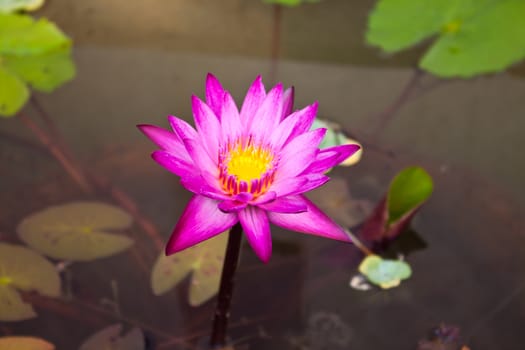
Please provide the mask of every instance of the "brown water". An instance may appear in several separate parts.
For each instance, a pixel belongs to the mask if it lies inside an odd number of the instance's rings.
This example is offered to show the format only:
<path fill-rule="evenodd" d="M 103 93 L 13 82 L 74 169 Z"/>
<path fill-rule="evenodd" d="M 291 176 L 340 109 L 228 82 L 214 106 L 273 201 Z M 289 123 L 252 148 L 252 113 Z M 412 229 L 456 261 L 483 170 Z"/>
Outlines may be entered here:
<path fill-rule="evenodd" d="M 234 297 L 231 337 L 242 348 L 259 349 L 414 349 L 430 328 L 442 322 L 457 325 L 472 349 L 522 349 L 519 329 L 525 320 L 523 218 L 525 165 L 522 159 L 525 102 L 525 82 L 519 75 L 519 67 L 512 72 L 468 81 L 450 81 L 404 105 L 378 140 L 365 149 L 364 159 L 355 167 L 332 172 L 335 183 L 311 196 L 343 224 L 358 222 L 356 200 L 378 201 L 392 176 L 406 165 L 421 164 L 432 174 L 436 183 L 434 196 L 416 218 L 413 227 L 429 247 L 408 256 L 414 271 L 412 278 L 393 290 L 358 292 L 347 285 L 356 272 L 357 250 L 331 241 L 274 229 L 274 255 L 268 265 L 261 264 L 245 245 Z M 272 9 L 254 0 L 171 2 L 73 2 L 52 0 L 43 11 L 79 42 L 74 54 L 78 69 L 78 78 L 50 95 L 36 96 L 52 116 L 78 158 L 92 170 L 108 178 L 132 196 L 144 214 L 156 224 L 166 239 L 190 196 L 172 176 L 152 162 L 148 155 L 155 148 L 134 128 L 135 124 L 148 123 L 167 126 L 166 115 L 173 114 L 191 120 L 190 94 L 203 95 L 205 74 L 212 71 L 239 101 L 256 75 L 270 76 L 268 57 Z M 390 61 L 362 44 L 366 14 L 373 1 L 327 0 L 322 4 L 283 11 L 282 59 L 278 68 L 278 80 L 296 87 L 296 103 L 299 108 L 318 99 L 321 115 L 342 124 L 345 129 L 366 137 L 377 123 L 377 114 L 393 101 L 413 72 L 407 67 L 416 53 L 402 55 Z M 122 254 L 90 263 L 75 263 L 69 268 L 74 302 L 49 306 L 49 301 L 37 303 L 38 319 L 16 323 L 0 323 L 0 332 L 41 336 L 55 343 L 58 349 L 76 349 L 86 337 L 105 326 L 120 322 L 128 326 L 137 324 L 144 329 L 154 349 L 190 349 L 207 341 L 214 300 L 197 309 L 185 304 L 187 284 L 161 297 L 154 297 L 149 288 L 149 273 L 138 268 L 132 254 Z M 18 119 L 0 122 L 0 232 L 5 239 L 12 240 L 17 223 L 29 213 L 54 204 L 87 198 L 43 149 L 6 136 L 11 135 L 32 139 Z M 116 316 L 99 301 L 112 297 L 111 279 L 117 282 L 121 317 Z M 136 236 L 152 266 L 155 252 L 137 228 Z M 186 345 L 170 345 L 169 337 L 186 340 Z M 352 193 L 346 202 L 340 189 Z M 394 158 L 374 149 L 393 151 Z M 83 303 L 100 306 L 102 311 L 86 307 Z M 111 200 L 106 196 L 97 194 L 96 199 Z"/>

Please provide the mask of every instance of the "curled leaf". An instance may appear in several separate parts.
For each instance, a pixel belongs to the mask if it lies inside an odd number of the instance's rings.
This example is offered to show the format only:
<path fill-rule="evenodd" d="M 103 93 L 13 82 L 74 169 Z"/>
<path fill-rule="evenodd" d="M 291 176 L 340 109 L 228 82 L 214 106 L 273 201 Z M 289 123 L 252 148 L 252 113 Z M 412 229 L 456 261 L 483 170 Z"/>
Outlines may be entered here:
<path fill-rule="evenodd" d="M 31 305 L 25 303 L 20 296 L 17 290 L 29 291 L 33 290 L 47 296 L 56 297 L 60 295 L 60 278 L 53 264 L 37 253 L 25 247 L 4 243 L 0 243 L 0 321 L 19 321 L 35 317 L 36 315 Z"/>
<path fill-rule="evenodd" d="M 131 216 L 118 207 L 98 202 L 74 202 L 68 204 L 50 207 L 27 217 L 19 224 L 17 231 L 20 239 L 30 246 L 48 256 L 59 259 L 78 261 L 88 261 L 113 255 L 128 249 L 133 243 L 132 239 L 123 235 L 113 233 L 114 230 L 123 230 L 129 228 L 133 222 Z"/>
<path fill-rule="evenodd" d="M 54 350 L 56 346 L 40 338 L 24 336 L 9 336 L 7 337 L 0 337 L 0 349 L 3 350 Z"/>
<path fill-rule="evenodd" d="M 116 324 L 103 329 L 94 334 L 84 341 L 78 350 L 99 350 L 103 349 L 114 350 L 145 350 L 145 342 L 143 332 L 138 328 L 134 328 L 124 335 L 121 335 L 123 326 L 120 324 Z"/>
<path fill-rule="evenodd" d="M 222 267 L 228 235 L 227 233 L 223 233 L 203 242 L 198 245 L 172 255 L 168 256 L 161 254 L 158 259 L 153 268 L 151 278 L 151 285 L 155 295 L 162 295 L 180 283 L 188 274 L 192 274 L 189 291 L 189 303 L 193 306 L 197 306 L 202 304 L 214 296 L 218 292 Z"/>
<path fill-rule="evenodd" d="M 419 167 L 408 167 L 399 172 L 392 181 L 389 187 L 388 193 L 378 205 L 372 214 L 366 221 L 360 231 L 360 234 L 363 239 L 370 241 L 380 241 L 397 237 L 402 231 L 406 229 L 414 216 L 421 207 L 428 199 L 432 193 L 433 189 L 433 181 L 429 174 L 423 169 Z"/>
<path fill-rule="evenodd" d="M 404 261 L 383 259 L 376 255 L 369 255 L 363 260 L 359 266 L 359 272 L 366 276 L 370 282 L 379 286 L 383 289 L 387 289 L 397 287 L 401 281 L 410 277 L 411 275 L 411 267 Z"/>

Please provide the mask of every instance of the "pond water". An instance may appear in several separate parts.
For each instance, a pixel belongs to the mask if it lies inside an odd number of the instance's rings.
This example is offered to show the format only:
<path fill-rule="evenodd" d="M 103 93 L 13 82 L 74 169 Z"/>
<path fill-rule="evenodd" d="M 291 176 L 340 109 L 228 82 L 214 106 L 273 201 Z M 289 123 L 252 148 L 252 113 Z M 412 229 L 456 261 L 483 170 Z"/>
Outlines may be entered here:
<path fill-rule="evenodd" d="M 387 59 L 362 43 L 366 17 L 373 1 L 328 0 L 320 4 L 282 11 L 282 57 L 277 66 L 276 79 L 296 89 L 296 108 L 318 100 L 321 116 L 336 122 L 365 145 L 362 161 L 352 168 L 336 168 L 331 174 L 333 182 L 311 194 L 311 198 L 342 224 L 355 227 L 387 190 L 390 179 L 406 165 L 421 165 L 435 178 L 435 192 L 411 225 L 427 247 L 407 255 L 414 274 L 398 288 L 387 290 L 357 291 L 348 286 L 361 257 L 356 247 L 273 228 L 274 252 L 270 263 L 262 264 L 244 241 L 231 314 L 231 338 L 238 349 L 414 349 L 430 329 L 442 323 L 457 326 L 470 349 L 522 349 L 520 327 L 525 321 L 525 248 L 523 244 L 525 204 L 523 146 L 525 83 L 522 64 L 510 72 L 466 81 L 455 80 L 445 82 L 405 103 L 384 130 L 372 137 L 381 112 L 394 101 L 414 72 L 410 67 L 419 50 Z M 203 97 L 205 75 L 212 71 L 239 102 L 253 78 L 260 73 L 269 87 L 272 67 L 269 57 L 273 8 L 254 0 L 171 2 L 90 1 L 85 3 L 53 0 L 42 11 L 76 40 L 74 57 L 78 72 L 74 80 L 52 94 L 35 96 L 56 124 L 78 159 L 92 172 L 101 175 L 130 196 L 166 239 L 190 197 L 175 177 L 154 163 L 148 155 L 155 148 L 134 126 L 143 122 L 168 127 L 166 116 L 172 114 L 191 121 L 191 93 Z M 37 335 L 54 343 L 58 349 L 76 349 L 91 333 L 120 322 L 128 329 L 137 325 L 145 332 L 150 349 L 206 349 L 215 299 L 195 309 L 186 303 L 188 281 L 163 296 L 154 296 L 150 288 L 150 271 L 158 252 L 137 224 L 132 231 L 137 249 L 93 262 L 73 263 L 62 276 L 69 296 L 55 300 L 28 294 L 40 317 L 29 321 L 0 323 L 0 334 Z M 84 194 L 18 120 L 14 118 L 0 122 L 0 239 L 16 243 L 16 225 L 27 215 L 51 205 L 86 199 L 113 201 L 106 193 Z M 35 116 L 34 108 L 26 107 L 24 113 Z"/>

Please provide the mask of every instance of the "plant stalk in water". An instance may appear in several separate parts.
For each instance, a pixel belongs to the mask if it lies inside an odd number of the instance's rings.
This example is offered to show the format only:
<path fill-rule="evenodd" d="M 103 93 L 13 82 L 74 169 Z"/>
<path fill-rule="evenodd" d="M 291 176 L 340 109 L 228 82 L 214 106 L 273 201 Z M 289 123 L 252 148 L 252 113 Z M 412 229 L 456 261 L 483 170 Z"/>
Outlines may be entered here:
<path fill-rule="evenodd" d="M 226 344 L 226 337 L 228 322 L 230 315 L 230 308 L 234 285 L 235 275 L 237 268 L 239 259 L 242 237 L 242 228 L 240 223 L 236 223 L 230 230 L 222 272 L 216 308 L 214 318 L 212 332 L 210 340 L 210 344 L 212 348 L 219 347 L 224 347 Z"/>

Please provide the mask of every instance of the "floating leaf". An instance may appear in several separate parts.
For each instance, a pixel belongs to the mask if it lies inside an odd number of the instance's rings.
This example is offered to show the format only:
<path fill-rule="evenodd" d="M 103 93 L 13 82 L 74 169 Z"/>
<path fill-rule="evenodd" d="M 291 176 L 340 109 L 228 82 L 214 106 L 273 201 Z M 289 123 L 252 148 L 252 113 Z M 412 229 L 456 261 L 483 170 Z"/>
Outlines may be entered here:
<path fill-rule="evenodd" d="M 294 7 L 300 5 L 304 3 L 316 3 L 322 1 L 320 0 L 263 0 L 264 3 L 272 4 L 276 4 L 290 7 Z"/>
<path fill-rule="evenodd" d="M 0 337 L 0 350 L 54 350 L 56 346 L 42 339 L 34 337 L 22 336 L 9 336 L 7 337 Z"/>
<path fill-rule="evenodd" d="M 202 304 L 214 296 L 218 292 L 222 267 L 228 235 L 227 233 L 223 233 L 214 237 L 195 246 L 175 254 L 168 256 L 161 254 L 153 268 L 151 279 L 151 285 L 155 295 L 160 295 L 165 293 L 181 282 L 188 274 L 192 273 L 189 291 L 189 303 L 193 306 L 197 306 Z"/>
<path fill-rule="evenodd" d="M 6 67 L 15 73 L 35 89 L 41 91 L 50 92 L 62 84 L 72 79 L 75 75 L 75 67 L 71 59 L 71 48 L 65 47 L 42 55 L 34 56 L 8 56 L 4 57 L 4 63 Z"/>
<path fill-rule="evenodd" d="M 398 260 L 387 260 L 375 255 L 369 255 L 363 260 L 359 266 L 359 272 L 366 276 L 370 282 L 379 286 L 384 289 L 396 287 L 400 284 L 401 280 L 408 279 L 411 275 L 411 268 L 406 262 Z"/>
<path fill-rule="evenodd" d="M 38 9 L 44 4 L 44 0 L 0 0 L 0 13 L 10 13 L 23 10 L 24 11 L 33 11 Z"/>
<path fill-rule="evenodd" d="M 358 144 L 361 148 L 351 156 L 346 159 L 346 160 L 339 164 L 341 166 L 350 166 L 355 164 L 359 162 L 362 156 L 362 147 L 360 143 L 346 136 L 342 130 L 341 126 L 336 123 L 326 120 L 320 118 L 316 118 L 311 128 L 312 129 L 323 128 L 327 129 L 325 136 L 319 146 L 320 149 L 337 146 L 345 144 Z"/>
<path fill-rule="evenodd" d="M 122 327 L 121 323 L 104 328 L 91 336 L 83 342 L 79 349 L 80 350 L 145 350 L 145 342 L 143 332 L 138 328 L 134 328 L 121 337 Z"/>
<path fill-rule="evenodd" d="M 16 114 L 23 106 L 29 97 L 29 93 L 26 83 L 28 83 L 37 90 L 49 92 L 65 82 L 73 78 L 75 74 L 74 64 L 71 60 L 71 40 L 53 24 L 45 19 L 34 20 L 30 16 L 19 14 L 4 14 L 0 12 L 0 79 L 2 83 L 0 87 L 0 116 L 10 117 Z M 0 5 L 4 0 L 0 0 Z"/>
<path fill-rule="evenodd" d="M 397 237 L 402 231 L 406 229 L 413 217 L 430 196 L 433 190 L 433 181 L 429 174 L 423 169 L 419 167 L 408 167 L 398 173 L 391 183 L 387 194 L 379 204 L 360 230 L 360 234 L 365 240 L 372 241 L 380 241 L 386 239 L 391 239 Z"/>
<path fill-rule="evenodd" d="M 17 229 L 19 237 L 28 245 L 48 256 L 59 259 L 78 261 L 88 261 L 116 254 L 129 248 L 133 242 L 129 237 L 112 233 L 113 230 L 123 230 L 129 228 L 133 222 L 131 216 L 118 207 L 99 202 L 74 202 L 63 205 L 50 207 L 27 217 L 19 225 Z"/>
<path fill-rule="evenodd" d="M 8 244 L 4 243 L 0 243 L 0 321 L 16 321 L 23 320 L 35 317 L 36 315 L 31 306 L 23 301 L 16 289 L 27 291 L 35 290 L 41 294 L 47 296 L 56 297 L 60 295 L 60 278 L 53 264 L 37 253 L 25 247 Z"/>
<path fill-rule="evenodd" d="M 525 27 L 522 22 L 525 17 L 525 2 L 521 0 L 480 0 L 476 1 L 460 0 L 428 0 L 423 2 L 411 0 L 380 0 L 369 17 L 367 40 L 370 44 L 378 46 L 388 52 L 395 52 L 404 49 L 433 36 L 437 36 L 436 40 L 418 63 L 421 68 L 441 77 L 470 77 L 479 74 L 501 71 L 525 57 Z"/>
<path fill-rule="evenodd" d="M 0 56 L 0 116 L 12 116 L 20 110 L 29 98 L 29 91 L 24 82 L 15 74 L 14 74 L 4 67 L 2 65 Z"/>

